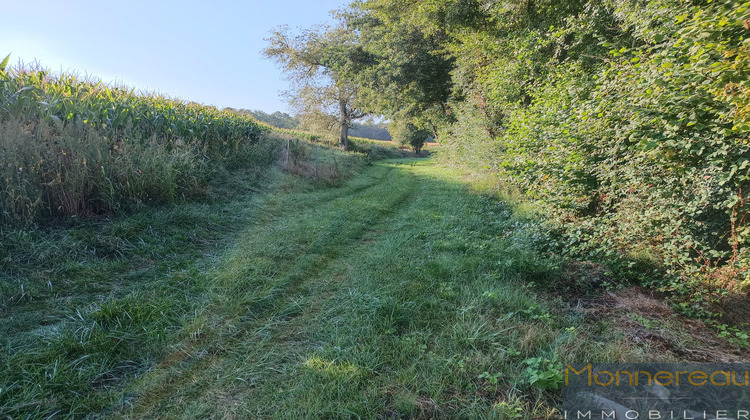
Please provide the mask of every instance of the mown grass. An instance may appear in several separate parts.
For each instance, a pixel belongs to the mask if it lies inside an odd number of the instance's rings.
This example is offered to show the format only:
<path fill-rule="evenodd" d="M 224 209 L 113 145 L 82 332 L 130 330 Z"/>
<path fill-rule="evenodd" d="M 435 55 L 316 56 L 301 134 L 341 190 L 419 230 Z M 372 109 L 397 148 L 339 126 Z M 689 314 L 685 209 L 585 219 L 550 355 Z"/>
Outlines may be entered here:
<path fill-rule="evenodd" d="M 2 299 L 0 303 L 0 417 L 21 418 L 470 418 L 555 418 L 559 399 L 559 374 L 563 362 L 664 361 L 669 357 L 644 347 L 636 347 L 603 319 L 588 319 L 542 292 L 560 279 L 559 259 L 534 252 L 527 230 L 530 222 L 516 217 L 509 206 L 471 190 L 456 174 L 427 160 L 384 161 L 363 167 L 361 155 L 348 155 L 359 163 L 342 164 L 339 152 L 320 160 L 362 172 L 334 187 L 324 180 L 284 172 L 286 160 L 263 172 L 231 171 L 213 183 L 212 200 L 162 207 L 108 220 L 76 220 L 42 230 L 2 232 Z M 289 153 L 302 163 L 306 153 Z"/>
<path fill-rule="evenodd" d="M 562 361 L 637 361 L 655 358 L 647 350 L 632 347 L 605 323 L 586 321 L 565 311 L 563 305 L 540 296 L 536 285 L 554 282 L 559 274 L 556 261 L 529 251 L 524 234 L 524 223 L 514 218 L 506 205 L 469 191 L 453 174 L 426 161 L 388 162 L 369 166 L 362 174 L 338 189 L 312 189 L 299 183 L 288 192 L 269 195 L 255 225 L 248 225 L 226 257 L 217 264 L 203 308 L 165 359 L 127 389 L 128 405 L 118 407 L 117 417 L 132 418 L 554 418 L 559 396 L 553 385 L 534 380 L 534 374 L 559 372 Z"/>
<path fill-rule="evenodd" d="M 119 392 L 129 380 L 151 369 L 170 352 L 172 343 L 180 342 L 210 293 L 213 282 L 213 267 L 219 263 L 226 249 L 232 249 L 238 226 L 252 225 L 267 192 L 288 187 L 298 177 L 285 174 L 282 167 L 272 161 L 253 158 L 250 166 L 235 162 L 235 168 L 214 172 L 205 198 L 171 205 L 145 207 L 134 213 L 117 217 L 60 219 L 43 227 L 0 226 L 0 418 L 80 418 L 93 413 L 106 413 L 128 399 Z M 365 160 L 358 155 L 343 156 L 328 148 L 321 148 L 322 162 L 328 162 L 334 152 L 342 169 L 337 175 L 338 180 L 350 175 Z M 258 153 L 278 156 L 286 143 L 276 138 L 269 138 L 258 144 L 267 149 Z M 312 178 L 307 182 L 312 189 L 321 182 Z M 290 155 L 299 162 L 304 162 L 304 156 Z"/>
<path fill-rule="evenodd" d="M 233 199 L 228 202 L 184 204 L 168 208 L 147 209 L 125 218 L 103 221 L 76 222 L 69 227 L 40 230 L 3 232 L 2 245 L 3 266 L 0 299 L 2 350 L 0 357 L 0 414 L 14 418 L 21 417 L 44 418 L 52 414 L 77 417 L 110 406 L 114 400 L 109 390 L 136 374 L 144 372 L 166 353 L 170 341 L 180 331 L 207 285 L 206 270 L 214 254 L 221 251 L 217 241 L 231 234 L 234 224 L 244 222 L 255 208 L 248 200 Z"/>

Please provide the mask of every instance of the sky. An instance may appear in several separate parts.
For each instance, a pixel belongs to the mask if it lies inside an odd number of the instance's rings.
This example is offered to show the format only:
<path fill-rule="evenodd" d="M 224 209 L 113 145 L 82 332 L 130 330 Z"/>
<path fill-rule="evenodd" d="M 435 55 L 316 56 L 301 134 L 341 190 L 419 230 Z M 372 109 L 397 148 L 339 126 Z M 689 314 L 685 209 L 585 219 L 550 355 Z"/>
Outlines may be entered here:
<path fill-rule="evenodd" d="M 125 85 L 140 91 L 155 91 L 173 98 L 215 106 L 262 110 L 267 112 L 282 111 L 289 112 L 289 107 L 279 93 L 289 87 L 277 64 L 260 56 L 272 29 L 285 24 L 294 29 L 333 22 L 330 11 L 345 7 L 350 0 L 267 0 L 263 1 L 231 0 L 176 1 L 168 0 L 89 1 L 85 0 L 0 0 L 0 60 L 11 53 L 10 64 L 38 62 L 53 72 L 65 71 L 99 79 L 110 84 Z"/>

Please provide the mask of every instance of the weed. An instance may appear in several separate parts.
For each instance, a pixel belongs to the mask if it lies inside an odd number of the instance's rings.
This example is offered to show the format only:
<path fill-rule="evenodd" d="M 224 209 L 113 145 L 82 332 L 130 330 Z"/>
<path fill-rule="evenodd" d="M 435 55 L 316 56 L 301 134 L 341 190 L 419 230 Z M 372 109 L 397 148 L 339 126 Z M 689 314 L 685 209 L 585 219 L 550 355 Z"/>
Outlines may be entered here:
<path fill-rule="evenodd" d="M 497 385 L 499 381 L 499 379 L 503 374 L 500 372 L 494 374 L 490 374 L 490 373 L 486 371 L 477 376 L 480 379 L 485 379 L 488 383 L 493 385 Z"/>
<path fill-rule="evenodd" d="M 558 361 L 556 357 L 550 359 L 541 357 L 525 359 L 523 363 L 528 365 L 524 373 L 524 377 L 528 384 L 532 386 L 537 386 L 546 389 L 558 389 L 562 386 L 563 376 L 563 367 L 562 363 Z"/>
<path fill-rule="evenodd" d="M 719 337 L 727 338 L 729 342 L 734 344 L 740 347 L 746 347 L 750 346 L 750 336 L 745 329 L 741 329 L 736 326 L 730 326 L 726 324 L 719 324 L 717 323 L 713 325 L 719 332 Z M 748 328 L 745 324 L 744 328 Z"/>

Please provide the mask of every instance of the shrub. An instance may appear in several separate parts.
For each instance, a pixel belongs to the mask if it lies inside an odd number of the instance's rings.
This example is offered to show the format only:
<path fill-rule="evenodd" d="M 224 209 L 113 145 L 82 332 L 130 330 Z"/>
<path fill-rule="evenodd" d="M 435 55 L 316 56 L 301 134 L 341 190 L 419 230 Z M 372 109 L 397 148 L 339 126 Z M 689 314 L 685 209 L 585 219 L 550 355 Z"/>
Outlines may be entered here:
<path fill-rule="evenodd" d="M 602 20 L 582 23 L 570 17 L 557 31 L 579 41 L 570 51 L 587 49 L 585 55 L 570 55 L 563 63 L 555 57 L 536 56 L 527 64 L 543 75 L 511 80 L 502 57 L 482 74 L 483 89 L 496 93 L 493 109 L 503 109 L 500 128 L 492 125 L 497 119 L 486 109 L 491 102 L 478 93 L 479 104 L 467 100 L 451 107 L 456 121 L 449 129 L 441 157 L 493 171 L 501 182 L 516 185 L 544 213 L 555 248 L 577 258 L 605 260 L 624 273 L 640 277 L 649 285 L 670 293 L 687 313 L 706 313 L 707 307 L 723 300 L 730 291 L 744 289 L 750 282 L 750 119 L 748 109 L 750 66 L 747 13 L 750 3 L 720 2 L 689 7 L 667 0 L 662 0 L 633 11 L 628 1 L 617 1 L 615 10 L 603 6 L 585 15 Z M 656 281 L 650 273 L 632 272 L 644 255 L 661 268 Z M 543 45 L 524 45 L 511 38 L 497 40 L 517 48 L 519 55 L 541 52 Z M 520 85 L 528 99 L 502 96 L 512 89 L 493 89 L 502 83 Z M 598 31 L 595 25 L 614 22 L 626 29 L 622 32 Z M 604 59 L 592 62 L 591 56 L 600 56 Z"/>
<path fill-rule="evenodd" d="M 411 147 L 415 153 L 419 153 L 430 135 L 429 131 L 420 128 L 409 122 L 394 122 L 389 125 L 389 131 L 394 141 L 402 147 Z"/>

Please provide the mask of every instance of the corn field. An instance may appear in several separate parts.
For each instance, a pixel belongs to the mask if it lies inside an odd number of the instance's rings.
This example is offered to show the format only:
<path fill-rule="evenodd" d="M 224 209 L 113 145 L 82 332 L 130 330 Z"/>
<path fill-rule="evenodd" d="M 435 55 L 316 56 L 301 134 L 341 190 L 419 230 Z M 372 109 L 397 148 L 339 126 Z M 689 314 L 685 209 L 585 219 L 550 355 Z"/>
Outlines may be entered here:
<path fill-rule="evenodd" d="M 171 99 L 155 94 L 138 94 L 132 89 L 107 85 L 99 81 L 83 80 L 72 74 L 54 75 L 42 68 L 21 65 L 10 69 L 7 56 L 0 64 L 0 222 L 31 223 L 41 218 L 53 216 L 75 216 L 108 212 L 149 202 L 172 202 L 180 197 L 200 193 L 212 166 L 238 159 L 254 147 L 268 130 L 251 117 L 230 111 Z"/>

